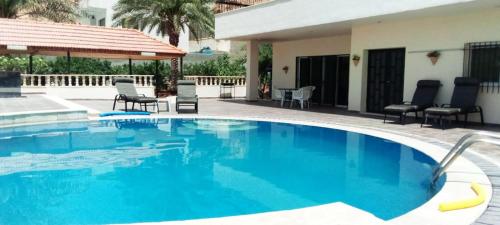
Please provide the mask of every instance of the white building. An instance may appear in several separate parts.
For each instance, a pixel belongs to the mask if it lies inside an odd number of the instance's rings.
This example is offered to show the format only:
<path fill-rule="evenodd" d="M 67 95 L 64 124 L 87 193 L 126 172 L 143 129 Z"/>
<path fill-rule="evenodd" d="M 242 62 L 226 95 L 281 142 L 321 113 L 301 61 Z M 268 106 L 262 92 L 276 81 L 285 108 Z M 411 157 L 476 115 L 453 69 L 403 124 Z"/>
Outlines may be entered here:
<path fill-rule="evenodd" d="M 114 24 L 113 17 L 114 12 L 113 7 L 117 4 L 118 0 L 82 0 L 80 3 L 81 9 L 85 12 L 79 22 L 83 24 L 94 25 L 111 27 Z M 179 44 L 179 48 L 189 53 L 190 42 L 189 44 L 189 32 L 183 32 L 180 36 Z M 158 36 L 155 29 L 149 33 L 146 31 L 143 32 L 154 38 L 168 43 L 168 36 L 164 37 Z"/>
<path fill-rule="evenodd" d="M 252 100 L 257 99 L 258 43 L 270 41 L 273 45 L 273 87 L 292 88 L 311 84 L 316 86 L 315 101 L 323 105 L 347 106 L 349 110 L 373 113 L 379 113 L 384 106 L 401 100 L 411 101 L 418 80 L 427 79 L 440 80 L 443 85 L 436 99 L 437 104 L 449 103 L 454 86 L 453 81 L 455 77 L 466 76 L 476 77 L 483 81 L 477 104 L 484 108 L 486 123 L 500 123 L 500 31 L 500 1 L 496 0 L 295 0 L 276 0 L 216 15 L 216 39 L 247 41 L 247 99 Z M 437 63 L 433 65 L 427 55 L 430 51 L 439 51 L 441 55 Z M 360 57 L 359 65 L 352 59 L 355 55 Z"/>

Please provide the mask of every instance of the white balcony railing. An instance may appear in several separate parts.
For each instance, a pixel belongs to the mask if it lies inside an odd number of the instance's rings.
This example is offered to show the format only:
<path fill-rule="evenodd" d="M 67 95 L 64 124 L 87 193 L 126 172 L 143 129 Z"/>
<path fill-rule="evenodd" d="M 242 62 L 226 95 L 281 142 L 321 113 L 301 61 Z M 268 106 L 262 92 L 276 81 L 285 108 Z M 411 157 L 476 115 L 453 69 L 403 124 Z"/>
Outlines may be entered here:
<path fill-rule="evenodd" d="M 226 91 L 230 91 L 232 97 L 241 98 L 246 97 L 246 78 L 243 76 L 184 76 L 184 79 L 189 80 L 194 80 L 196 83 L 196 91 L 198 96 L 202 98 L 217 98 L 224 94 L 224 95 L 228 96 L 227 95 Z M 234 89 L 221 89 L 221 85 L 226 83 L 230 83 L 234 84 Z"/>
<path fill-rule="evenodd" d="M 112 83 L 113 78 L 120 77 L 129 77 L 134 79 L 134 84 L 139 87 L 154 87 L 153 83 L 154 77 L 153 75 L 96 75 L 68 74 L 47 74 L 43 75 L 35 74 L 21 74 L 22 82 L 22 87 L 104 87 L 113 86 Z"/>
<path fill-rule="evenodd" d="M 43 93 L 58 96 L 67 99 L 113 99 L 117 93 L 116 89 L 112 83 L 113 79 L 117 77 L 129 77 L 133 79 L 137 90 L 139 94 L 144 94 L 148 96 L 154 96 L 154 75 L 93 75 L 71 74 L 48 74 L 44 75 L 36 74 L 21 74 L 22 81 L 21 90 L 22 93 Z M 196 81 L 196 88 L 198 96 L 202 98 L 218 98 L 221 94 L 221 90 L 220 85 L 226 83 L 232 83 L 235 85 L 232 94 L 235 97 L 245 97 L 246 93 L 246 80 L 244 76 L 185 76 L 184 79 Z"/>
<path fill-rule="evenodd" d="M 71 74 L 48 74 L 44 75 L 36 74 L 21 74 L 21 92 L 26 94 L 29 93 L 42 93 L 61 97 L 67 99 L 113 99 L 118 92 L 112 83 L 113 79 L 117 77 L 128 77 L 133 78 L 136 88 L 139 94 L 144 94 L 148 96 L 154 96 L 154 87 L 153 83 L 154 79 L 154 75 L 93 75 Z"/>
<path fill-rule="evenodd" d="M 189 80 L 194 80 L 196 81 L 196 85 L 201 86 L 219 86 L 224 83 L 232 83 L 236 85 L 234 86 L 245 86 L 246 84 L 246 80 L 245 76 L 184 76 L 184 79 Z"/>

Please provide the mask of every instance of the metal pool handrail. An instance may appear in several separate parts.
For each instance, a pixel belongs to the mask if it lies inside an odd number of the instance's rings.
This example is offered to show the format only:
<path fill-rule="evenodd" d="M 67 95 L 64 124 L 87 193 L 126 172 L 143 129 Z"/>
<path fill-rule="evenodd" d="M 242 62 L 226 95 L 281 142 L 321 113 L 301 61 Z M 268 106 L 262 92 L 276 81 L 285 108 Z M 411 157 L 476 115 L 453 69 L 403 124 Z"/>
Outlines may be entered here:
<path fill-rule="evenodd" d="M 467 149 L 472 145 L 476 143 L 487 143 L 496 145 L 500 147 L 500 135 L 494 133 L 481 131 L 479 132 L 473 132 L 465 135 L 452 147 L 447 155 L 443 159 L 439 164 L 437 168 L 433 171 L 433 175 L 432 184 L 434 184 L 439 178 L 454 161 Z"/>

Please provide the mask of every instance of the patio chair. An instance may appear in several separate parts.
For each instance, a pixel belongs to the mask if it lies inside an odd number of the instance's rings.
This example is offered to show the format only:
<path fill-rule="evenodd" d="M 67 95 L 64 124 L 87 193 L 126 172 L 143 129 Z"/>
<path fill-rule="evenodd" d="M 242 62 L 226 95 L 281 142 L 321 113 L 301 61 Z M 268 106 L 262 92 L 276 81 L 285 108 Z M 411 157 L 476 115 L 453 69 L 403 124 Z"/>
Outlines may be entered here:
<path fill-rule="evenodd" d="M 415 112 L 415 118 L 418 119 L 418 112 L 422 112 L 427 108 L 434 106 L 434 100 L 436 96 L 441 85 L 440 80 L 421 80 L 417 82 L 417 88 L 415 91 L 411 102 L 404 102 L 401 104 L 397 104 L 386 106 L 384 109 L 384 124 L 386 121 L 388 114 L 396 114 L 400 116 L 399 120 L 402 125 L 406 119 L 408 113 Z"/>
<path fill-rule="evenodd" d="M 303 87 L 297 90 L 292 92 L 292 99 L 290 104 L 290 108 L 292 108 L 295 101 L 297 101 L 300 103 L 301 109 L 304 109 L 304 104 L 306 101 L 308 109 L 310 106 L 310 100 L 313 94 L 313 91 L 317 88 L 314 86 L 305 86 L 307 87 Z"/>
<path fill-rule="evenodd" d="M 196 86 L 195 81 L 191 80 L 179 80 L 178 83 L 177 88 L 176 109 L 179 113 L 180 106 L 186 105 L 190 105 L 194 106 L 194 110 L 197 114 L 198 110 L 198 97 L 196 93 Z"/>
<path fill-rule="evenodd" d="M 464 115 L 464 128 L 467 124 L 468 120 L 468 114 L 473 113 L 480 113 L 481 124 L 484 125 L 483 111 L 480 106 L 475 105 L 479 90 L 480 86 L 480 83 L 477 79 L 468 77 L 458 77 L 454 80 L 455 86 L 452 96 L 450 104 L 444 104 L 440 107 L 436 107 L 428 108 L 424 111 L 425 113 L 425 118 L 421 125 L 421 127 L 428 122 L 428 118 L 431 117 L 439 118 L 440 126 L 444 130 L 443 117 L 448 118 L 451 116 L 455 116 L 455 119 L 458 123 L 459 119 L 459 115 Z"/>
<path fill-rule="evenodd" d="M 144 106 L 146 112 L 147 110 L 147 105 L 153 103 L 156 107 L 159 114 L 159 110 L 158 99 L 151 97 L 147 97 L 143 94 L 138 94 L 136 89 L 134 85 L 133 79 L 131 78 L 119 77 L 121 78 L 114 78 L 113 82 L 118 92 L 114 99 L 113 110 L 115 110 L 116 104 L 119 101 L 125 101 L 125 111 L 128 111 L 128 103 L 133 102 L 132 109 L 133 111 L 135 108 L 135 104 L 138 103 L 142 110 L 142 106 Z"/>
<path fill-rule="evenodd" d="M 273 91 L 275 95 L 275 98 L 280 99 L 280 105 L 283 109 L 285 98 L 286 97 L 284 91 L 279 89 L 280 88 L 274 87 L 273 86 Z"/>

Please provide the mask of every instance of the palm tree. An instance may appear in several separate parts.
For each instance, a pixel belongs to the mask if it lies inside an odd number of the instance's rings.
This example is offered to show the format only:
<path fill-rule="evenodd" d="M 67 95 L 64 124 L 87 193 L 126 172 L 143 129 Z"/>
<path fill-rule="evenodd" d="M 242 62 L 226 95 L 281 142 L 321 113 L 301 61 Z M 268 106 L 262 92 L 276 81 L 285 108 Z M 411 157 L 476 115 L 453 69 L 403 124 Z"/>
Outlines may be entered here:
<path fill-rule="evenodd" d="M 27 17 L 35 19 L 41 19 L 41 18 L 49 20 L 56 22 L 75 22 L 79 14 L 78 13 L 79 0 L 0 0 L 0 18 L 14 18 Z"/>
<path fill-rule="evenodd" d="M 214 28 L 214 15 L 212 9 L 214 0 L 120 0 L 114 8 L 115 12 L 113 18 L 116 26 L 131 27 L 150 32 L 156 29 L 157 34 L 163 37 L 168 36 L 170 45 L 178 46 L 180 33 L 185 32 L 187 28 L 191 35 L 198 41 L 201 35 L 208 35 L 213 36 Z M 177 59 L 172 59 L 172 72 L 170 78 L 171 90 L 176 88 L 178 72 L 178 64 Z"/>

